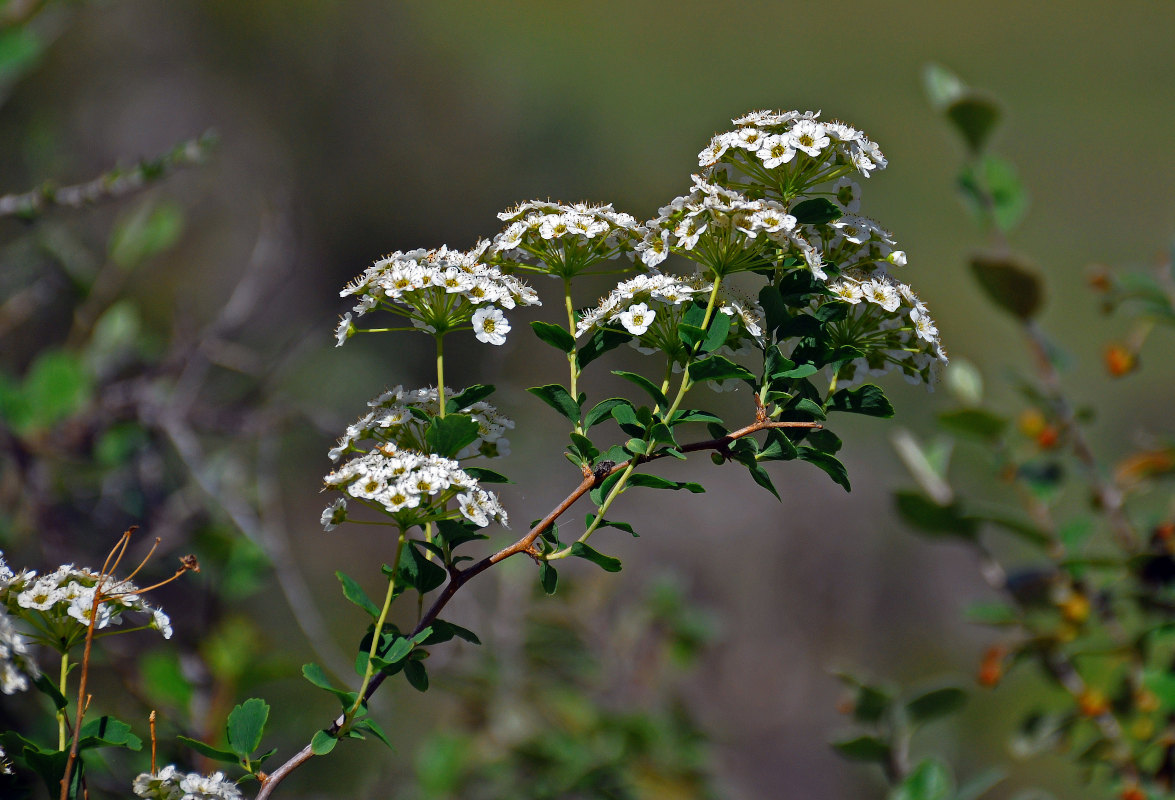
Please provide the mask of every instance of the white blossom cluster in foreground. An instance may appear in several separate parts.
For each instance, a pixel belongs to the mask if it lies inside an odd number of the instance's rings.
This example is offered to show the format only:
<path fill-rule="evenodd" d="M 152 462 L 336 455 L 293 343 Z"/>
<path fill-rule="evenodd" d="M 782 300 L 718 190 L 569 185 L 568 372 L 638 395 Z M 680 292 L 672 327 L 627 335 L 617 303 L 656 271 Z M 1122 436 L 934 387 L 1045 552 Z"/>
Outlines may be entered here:
<path fill-rule="evenodd" d="M 460 515 L 482 527 L 494 521 L 507 525 L 507 515 L 496 495 L 480 488 L 478 481 L 460 467 L 459 462 L 436 455 L 396 449 L 394 445 L 388 444 L 348 461 L 323 479 L 327 488 L 340 490 L 351 497 L 376 506 L 391 514 L 410 512 L 414 524 L 434 519 L 451 518 L 456 514 L 445 512 L 445 504 L 456 498 Z M 347 518 L 345 501 L 340 499 L 324 510 L 321 521 L 328 531 Z"/>
<path fill-rule="evenodd" d="M 233 782 L 226 778 L 225 774 L 218 771 L 207 777 L 198 773 L 182 773 L 174 765 L 168 765 L 156 774 L 144 773 L 136 777 L 132 787 L 135 795 L 146 800 L 241 800 L 242 794 Z"/>
<path fill-rule="evenodd" d="M 558 274 L 569 277 L 601 261 L 616 259 L 622 254 L 630 255 L 645 231 L 636 218 L 626 213 L 615 211 L 611 204 L 601 205 L 578 204 L 566 205 L 536 200 L 522 203 L 497 215 L 509 225 L 494 240 L 488 252 L 496 261 Z"/>
<path fill-rule="evenodd" d="M 368 402 L 368 406 L 373 409 L 347 428 L 344 435 L 328 453 L 332 461 L 337 461 L 346 452 L 365 452 L 357 444 L 369 440 L 380 444 L 390 443 L 401 449 L 427 450 L 425 433 L 429 424 L 411 412 L 415 408 L 432 416 L 439 415 L 440 408 L 438 391 L 435 387 L 409 390 L 397 385 Z M 495 406 L 485 401 L 479 401 L 454 412 L 469 415 L 478 424 L 478 438 L 455 456 L 457 460 L 479 456 L 491 458 L 509 455 L 509 442 L 503 435 L 516 426 L 513 420 L 498 412 Z M 444 394 L 447 399 L 458 394 L 446 386 Z"/>

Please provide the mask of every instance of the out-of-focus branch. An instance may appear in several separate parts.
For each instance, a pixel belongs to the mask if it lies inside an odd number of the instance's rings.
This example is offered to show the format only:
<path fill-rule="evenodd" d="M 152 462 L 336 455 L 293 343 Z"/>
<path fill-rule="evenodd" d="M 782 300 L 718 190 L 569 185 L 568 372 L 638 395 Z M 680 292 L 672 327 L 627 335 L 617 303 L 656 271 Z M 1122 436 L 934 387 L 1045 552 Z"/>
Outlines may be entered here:
<path fill-rule="evenodd" d="M 57 188 L 51 182 L 25 193 L 0 196 L 0 217 L 16 216 L 26 219 L 33 219 L 55 208 L 80 208 L 131 194 L 181 169 L 203 163 L 217 142 L 216 135 L 210 132 L 196 138 L 182 142 L 158 157 L 142 160 L 128 168 L 115 168 L 86 183 Z"/>

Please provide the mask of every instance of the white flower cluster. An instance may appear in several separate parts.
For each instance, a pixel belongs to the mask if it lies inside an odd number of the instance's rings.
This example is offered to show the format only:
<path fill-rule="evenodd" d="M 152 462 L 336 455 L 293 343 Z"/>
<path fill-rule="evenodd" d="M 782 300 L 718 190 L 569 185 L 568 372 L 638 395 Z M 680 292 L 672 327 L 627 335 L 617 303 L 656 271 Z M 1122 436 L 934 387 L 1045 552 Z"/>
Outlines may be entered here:
<path fill-rule="evenodd" d="M 341 490 L 352 497 L 381 508 L 392 515 L 412 510 L 412 525 L 446 516 L 446 503 L 455 498 L 459 505 L 461 515 L 483 527 L 495 520 L 506 527 L 508 515 L 495 495 L 480 488 L 478 481 L 462 469 L 458 462 L 437 455 L 397 449 L 393 444 L 386 444 L 366 454 L 350 460 L 323 478 L 327 488 Z M 337 500 L 323 512 L 322 518 L 325 529 L 329 530 L 346 518 L 346 505 Z"/>
<path fill-rule="evenodd" d="M 676 198 L 658 211 L 658 216 L 646 223 L 646 236 L 635 248 L 642 262 L 650 268 L 657 266 L 673 251 L 723 274 L 776 264 L 788 255 L 794 255 L 821 280 L 827 277 L 821 269 L 822 255 L 797 229 L 797 218 L 788 213 L 783 203 L 770 199 L 754 199 L 734 189 L 711 183 L 695 173 L 691 193 Z"/>
<path fill-rule="evenodd" d="M 506 264 L 529 265 L 542 271 L 567 277 L 580 273 L 599 262 L 617 258 L 622 254 L 632 255 L 633 248 L 643 232 L 642 226 L 630 214 L 615 211 L 612 205 L 590 205 L 581 203 L 566 205 L 544 201 L 530 201 L 498 214 L 499 219 L 510 224 L 493 240 L 489 252 L 493 260 Z"/>
<path fill-rule="evenodd" d="M 866 355 L 843 366 L 837 376 L 843 385 L 860 382 L 867 375 L 880 375 L 896 368 L 912 383 L 934 384 L 938 371 L 948 360 L 939 338 L 937 328 L 926 307 L 909 286 L 880 274 L 873 277 L 848 277 L 829 285 L 832 295 L 828 302 L 843 302 L 851 306 L 848 318 L 832 324 L 832 333 L 838 344 L 861 349 Z"/>
<path fill-rule="evenodd" d="M 36 629 L 53 632 L 54 636 L 66 640 L 83 633 L 91 621 L 95 596 L 101 576 L 92 570 L 64 565 L 53 572 L 39 577 L 35 571 L 25 570 L 8 576 L 0 587 L 0 602 L 15 616 L 33 621 Z M 150 627 L 160 631 L 165 638 L 171 638 L 172 629 L 168 615 L 160 609 L 150 606 L 135 593 L 139 590 L 131 582 L 112 579 L 107 575 L 102 584 L 103 597 L 98 606 L 94 629 L 101 630 L 121 623 L 125 612 L 138 612 L 151 616 Z"/>
<path fill-rule="evenodd" d="M 400 448 L 427 450 L 425 435 L 427 424 L 411 412 L 415 408 L 434 416 L 441 410 L 437 388 L 407 390 L 398 385 L 371 400 L 368 405 L 372 410 L 347 428 L 345 434 L 329 452 L 332 461 L 337 461 L 344 453 L 362 451 L 356 443 L 366 440 L 392 444 Z M 457 460 L 478 456 L 491 458 L 509 455 L 509 442 L 504 436 L 505 431 L 515 428 L 514 421 L 499 413 L 493 405 L 484 401 L 479 401 L 457 411 L 470 416 L 478 425 L 478 438 L 456 456 Z M 446 386 L 444 395 L 450 399 L 458 394 Z"/>
<path fill-rule="evenodd" d="M 28 646 L 26 641 L 17 629 L 10 614 L 0 607 L 0 691 L 8 695 L 25 690 L 29 687 L 28 678 L 35 675 L 39 672 L 28 656 Z"/>
<path fill-rule="evenodd" d="M 472 322 L 480 340 L 500 345 L 510 327 L 500 309 L 541 304 L 537 293 L 523 282 L 481 261 L 490 242 L 483 240 L 471 251 L 450 250 L 444 246 L 436 250 L 417 249 L 406 253 L 398 251 L 379 260 L 342 290 L 340 296 L 359 296 L 359 303 L 344 316 L 336 331 L 337 345 L 341 344 L 355 332 L 354 319 L 376 309 L 386 310 L 410 319 L 413 326 L 431 333 L 443 333 Z"/>
<path fill-rule="evenodd" d="M 135 796 L 149 800 L 240 800 L 243 793 L 221 772 L 216 772 L 209 776 L 205 776 L 198 773 L 182 773 L 173 765 L 167 765 L 158 774 L 142 773 L 135 778 L 132 786 Z"/>
<path fill-rule="evenodd" d="M 576 330 L 577 337 L 604 327 L 619 327 L 639 338 L 633 342 L 641 352 L 650 353 L 661 350 L 675 358 L 685 354 L 676 329 L 691 301 L 707 302 L 714 285 L 699 274 L 689 279 L 650 271 L 620 283 L 592 309 L 582 314 Z M 725 289 L 719 291 L 717 310 L 731 318 L 732 324 L 725 345 L 736 349 L 741 341 L 749 338 L 762 342 L 763 313 L 757 302 L 736 296 Z"/>
<path fill-rule="evenodd" d="M 786 112 L 756 111 L 734 120 L 737 129 L 714 136 L 708 146 L 699 153 L 699 167 L 712 168 L 723 163 L 731 165 L 748 174 L 783 169 L 804 179 L 798 186 L 794 180 L 791 186 L 800 193 L 812 185 L 836 177 L 853 169 L 868 177 L 874 169 L 884 169 L 888 163 L 877 145 L 856 129 L 839 121 L 823 122 L 818 120 L 819 112 Z"/>
<path fill-rule="evenodd" d="M 907 261 L 905 252 L 898 249 L 892 234 L 872 219 L 847 213 L 834 221 L 823 225 L 804 226 L 804 237 L 822 251 L 826 262 L 836 266 L 841 273 L 872 275 L 885 274 L 889 266 L 905 266 Z M 856 184 L 848 181 L 852 191 L 857 189 Z"/>

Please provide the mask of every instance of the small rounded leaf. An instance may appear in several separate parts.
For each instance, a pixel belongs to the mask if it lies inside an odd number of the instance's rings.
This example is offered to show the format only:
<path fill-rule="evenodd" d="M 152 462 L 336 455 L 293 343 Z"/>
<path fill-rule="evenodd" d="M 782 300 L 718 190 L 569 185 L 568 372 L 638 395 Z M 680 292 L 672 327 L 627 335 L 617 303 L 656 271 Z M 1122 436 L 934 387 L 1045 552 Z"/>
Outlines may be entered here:
<path fill-rule="evenodd" d="M 1044 298 L 1044 284 L 1030 264 L 1023 258 L 1013 254 L 977 253 L 971 257 L 971 269 L 977 280 L 990 299 L 1001 308 L 1024 321 L 1030 320 L 1040 311 Z"/>

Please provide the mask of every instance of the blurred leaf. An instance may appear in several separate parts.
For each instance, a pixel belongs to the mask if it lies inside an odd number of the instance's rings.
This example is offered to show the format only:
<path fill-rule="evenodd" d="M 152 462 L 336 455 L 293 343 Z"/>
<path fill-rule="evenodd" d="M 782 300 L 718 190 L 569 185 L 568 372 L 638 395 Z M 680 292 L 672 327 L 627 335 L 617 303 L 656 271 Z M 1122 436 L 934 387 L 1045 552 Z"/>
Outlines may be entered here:
<path fill-rule="evenodd" d="M 575 339 L 569 332 L 558 325 L 539 321 L 532 321 L 530 324 L 536 335 L 544 342 L 565 353 L 573 353 L 575 349 Z"/>
<path fill-rule="evenodd" d="M 16 27 L 0 31 L 0 84 L 11 85 L 36 66 L 44 49 L 40 37 L 28 27 Z"/>
<path fill-rule="evenodd" d="M 966 90 L 956 97 L 945 109 L 945 113 L 965 140 L 972 152 L 978 154 L 983 150 L 1000 119 L 1001 113 L 999 106 L 992 98 L 973 90 Z"/>
<path fill-rule="evenodd" d="M 977 800 L 995 786 L 1005 780 L 1007 776 L 1004 770 L 997 768 L 991 768 L 973 777 L 960 786 L 955 795 L 954 800 Z"/>
<path fill-rule="evenodd" d="M 832 747 L 844 757 L 853 760 L 880 763 L 886 762 L 890 755 L 890 746 L 878 737 L 870 736 L 859 736 L 832 742 Z"/>
<path fill-rule="evenodd" d="M 965 611 L 965 617 L 968 621 L 982 624 L 995 625 L 1011 625 L 1019 623 L 1020 618 L 1016 609 L 1003 603 L 985 602 L 977 602 L 968 606 Z"/>
<path fill-rule="evenodd" d="M 145 654 L 139 660 L 138 668 L 147 696 L 164 701 L 181 710 L 187 709 L 193 695 L 193 687 L 184 675 L 179 657 L 174 651 L 153 651 Z"/>
<path fill-rule="evenodd" d="M 996 305 L 1023 321 L 1029 321 L 1039 312 L 1044 300 L 1044 285 L 1029 264 L 1020 257 L 1013 254 L 977 253 L 971 257 L 971 269 L 982 289 Z"/>
<path fill-rule="evenodd" d="M 910 432 L 904 429 L 899 429 L 891 435 L 892 443 L 900 458 L 917 484 L 932 500 L 940 505 L 949 505 L 954 500 L 954 492 L 946 480 L 946 476 L 953 447 L 953 443 L 948 438 L 941 438 L 924 447 Z"/>
<path fill-rule="evenodd" d="M 89 401 L 92 389 L 89 377 L 77 356 L 62 350 L 50 350 L 43 353 L 34 363 L 25 379 L 22 394 L 29 411 L 26 429 L 47 429 L 76 413 Z"/>
<path fill-rule="evenodd" d="M 978 532 L 978 522 L 964 515 L 958 505 L 954 503 L 946 506 L 940 505 L 921 493 L 910 491 L 900 491 L 895 493 L 895 501 L 898 512 L 906 521 L 919 530 L 926 533 L 958 536 L 967 539 L 974 539 Z"/>
<path fill-rule="evenodd" d="M 1006 419 L 995 414 L 981 409 L 969 408 L 938 414 L 938 421 L 943 428 L 954 433 L 973 436 L 983 439 L 992 440 L 998 439 L 1003 433 L 1008 423 Z"/>
<path fill-rule="evenodd" d="M 1151 669 L 1143 672 L 1143 684 L 1158 697 L 1164 709 L 1168 712 L 1175 711 L 1175 674 L 1167 670 Z"/>
<path fill-rule="evenodd" d="M 953 358 L 945 370 L 944 381 L 948 389 L 958 402 L 965 406 L 976 407 L 981 404 L 983 397 L 983 378 L 978 368 L 968 360 L 961 358 Z"/>
<path fill-rule="evenodd" d="M 243 703 L 235 706 L 228 716 L 226 731 L 229 747 L 242 758 L 246 758 L 259 748 L 271 707 L 261 698 L 250 698 Z"/>
<path fill-rule="evenodd" d="M 138 423 L 120 423 L 112 426 L 100 434 L 94 445 L 94 456 L 99 465 L 105 468 L 114 468 L 124 465 L 139 450 L 149 443 L 149 436 Z"/>
<path fill-rule="evenodd" d="M 174 203 L 166 203 L 155 205 L 149 201 L 140 205 L 117 222 L 111 236 L 108 248 L 112 261 L 122 269 L 134 268 L 147 259 L 164 251 L 176 243 L 181 235 L 184 221 L 182 208 Z"/>
<path fill-rule="evenodd" d="M 912 724 L 919 725 L 956 712 L 966 704 L 967 698 L 966 692 L 957 687 L 944 687 L 926 692 L 913 698 L 906 703 L 905 707 L 908 718 Z"/>
<path fill-rule="evenodd" d="M 620 560 L 612 557 L 605 556 L 582 542 L 576 542 L 572 544 L 570 551 L 571 555 L 586 559 L 599 566 L 607 572 L 619 572 L 622 566 Z"/>
<path fill-rule="evenodd" d="M 117 367 L 124 358 L 140 349 L 143 337 L 141 320 L 137 306 L 129 300 L 123 300 L 115 303 L 105 310 L 95 323 L 86 347 L 85 355 L 86 365 L 92 373 L 99 375 Z"/>
<path fill-rule="evenodd" d="M 945 111 L 947 107 L 961 97 L 967 88 L 965 83 L 956 75 L 944 67 L 934 63 L 929 63 L 924 66 L 922 75 L 924 88 L 929 101 L 934 108 L 939 111 Z"/>
<path fill-rule="evenodd" d="M 888 796 L 888 800 L 949 800 L 952 796 L 954 787 L 951 772 L 945 765 L 934 759 L 927 759 L 917 765 Z"/>
<path fill-rule="evenodd" d="M 977 162 L 963 167 L 957 179 L 957 185 L 969 209 L 979 220 L 994 223 L 997 228 L 1006 233 L 1011 231 L 1022 219 L 1028 207 L 1028 196 L 1012 164 L 1005 160 L 988 154 Z"/>

